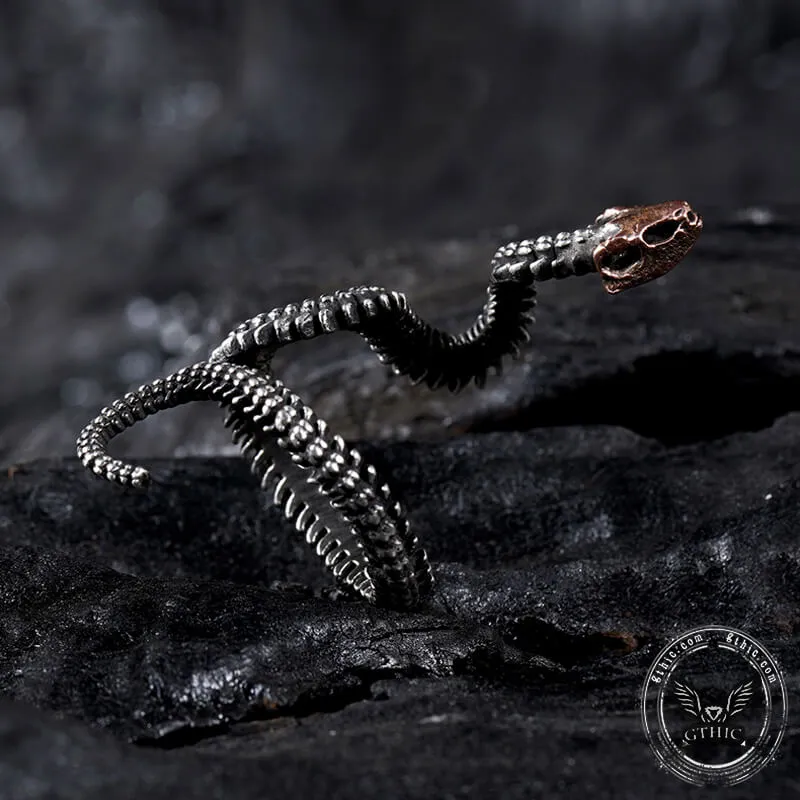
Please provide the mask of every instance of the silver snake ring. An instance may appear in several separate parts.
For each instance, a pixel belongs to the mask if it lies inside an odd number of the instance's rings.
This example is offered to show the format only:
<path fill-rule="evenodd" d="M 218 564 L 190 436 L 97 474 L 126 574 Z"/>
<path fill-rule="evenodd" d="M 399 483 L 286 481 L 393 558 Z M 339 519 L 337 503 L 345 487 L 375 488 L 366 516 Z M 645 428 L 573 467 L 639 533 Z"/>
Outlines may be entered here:
<path fill-rule="evenodd" d="M 456 336 L 428 325 L 410 308 L 404 295 L 377 287 L 357 287 L 282 307 L 243 322 L 203 361 L 145 385 L 112 403 L 82 429 L 77 441 L 77 453 L 84 466 L 98 476 L 125 486 L 144 487 L 150 481 L 149 471 L 108 456 L 108 443 L 118 434 L 156 412 L 196 400 L 214 400 L 227 410 L 226 423 L 260 483 L 332 572 L 339 586 L 379 605 L 399 609 L 417 608 L 430 592 L 434 580 L 426 552 L 414 534 L 405 513 L 375 469 L 273 375 L 270 363 L 275 352 L 285 345 L 341 330 L 358 332 L 382 361 L 418 383 L 458 391 L 471 381 L 482 387 L 488 372 L 527 341 L 536 295 L 535 282 L 599 272 L 606 291 L 611 294 L 648 282 L 668 272 L 688 253 L 700 234 L 703 220 L 683 201 L 648 206 L 608 209 L 586 228 L 500 246 L 492 261 L 487 301 L 471 328 Z"/>

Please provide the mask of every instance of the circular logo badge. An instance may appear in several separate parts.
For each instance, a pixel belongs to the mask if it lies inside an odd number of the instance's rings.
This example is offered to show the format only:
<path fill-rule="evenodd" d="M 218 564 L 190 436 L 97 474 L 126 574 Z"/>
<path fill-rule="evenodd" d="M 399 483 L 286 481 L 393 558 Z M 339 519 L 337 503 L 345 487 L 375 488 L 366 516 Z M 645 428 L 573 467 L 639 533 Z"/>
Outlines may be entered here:
<path fill-rule="evenodd" d="M 732 785 L 747 780 L 774 758 L 781 742 L 787 722 L 787 690 L 777 663 L 764 646 L 752 637 L 738 630 L 721 626 L 705 626 L 682 634 L 669 643 L 657 656 L 646 676 L 641 699 L 642 722 L 649 743 L 661 766 L 683 780 L 696 785 Z"/>

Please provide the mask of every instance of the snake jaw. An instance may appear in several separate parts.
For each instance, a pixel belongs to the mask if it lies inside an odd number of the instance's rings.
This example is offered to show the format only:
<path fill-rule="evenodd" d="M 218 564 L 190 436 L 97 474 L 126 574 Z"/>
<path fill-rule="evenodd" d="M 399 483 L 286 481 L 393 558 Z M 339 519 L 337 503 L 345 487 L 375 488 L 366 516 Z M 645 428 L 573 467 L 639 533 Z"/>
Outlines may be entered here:
<path fill-rule="evenodd" d="M 658 278 L 670 271 L 685 257 L 698 238 L 703 226 L 702 220 L 686 201 L 671 201 L 655 205 L 608 209 L 597 218 L 596 225 L 610 226 L 617 230 L 595 247 L 592 256 L 595 267 L 602 277 L 604 289 L 610 294 L 615 294 Z"/>

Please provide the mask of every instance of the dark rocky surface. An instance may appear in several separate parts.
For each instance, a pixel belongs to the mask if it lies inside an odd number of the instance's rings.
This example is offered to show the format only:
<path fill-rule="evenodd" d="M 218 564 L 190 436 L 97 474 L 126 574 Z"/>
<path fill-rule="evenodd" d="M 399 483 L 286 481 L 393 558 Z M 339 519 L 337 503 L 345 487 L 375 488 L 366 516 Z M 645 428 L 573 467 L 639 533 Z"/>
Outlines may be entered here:
<path fill-rule="evenodd" d="M 155 464 L 160 484 L 148 493 L 121 490 L 88 477 L 74 461 L 32 462 L 6 476 L 0 497 L 3 526 L 0 673 L 5 695 L 112 732 L 116 740 L 6 705 L 2 717 L 15 747 L 6 750 L 0 768 L 22 775 L 36 748 L 56 749 L 68 782 L 57 771 L 16 784 L 12 797 L 44 797 L 57 784 L 65 796 L 157 797 L 170 789 L 182 796 L 252 797 L 323 791 L 337 798 L 389 792 L 403 796 L 484 796 L 491 790 L 521 797 L 546 792 L 561 796 L 638 797 L 643 781 L 665 796 L 693 795 L 691 789 L 658 772 L 642 738 L 636 705 L 643 674 L 666 636 L 706 622 L 734 625 L 760 637 L 781 661 L 791 699 L 799 690 L 797 515 L 800 415 L 790 415 L 764 431 L 669 449 L 613 427 L 551 429 L 461 437 L 450 442 L 364 446 L 364 452 L 391 475 L 434 559 L 438 584 L 429 610 L 399 615 L 324 597 L 326 581 L 272 510 L 262 511 L 247 469 L 239 460 L 193 459 Z M 781 759 L 730 795 L 796 791 L 797 739 L 795 725 L 788 732 Z M 162 754 L 123 748 L 120 738 L 170 751 Z"/>
<path fill-rule="evenodd" d="M 711 223 L 697 252 L 666 280 L 619 298 L 605 298 L 591 278 L 547 287 L 530 359 L 491 383 L 488 404 L 471 408 L 447 433 L 405 441 L 361 442 L 362 452 L 391 480 L 431 554 L 438 584 L 429 609 L 398 615 L 328 596 L 328 580 L 289 526 L 260 497 L 244 462 L 234 458 L 149 459 L 158 481 L 149 491 L 125 490 L 89 477 L 74 459 L 37 460 L 9 467 L 0 486 L 2 565 L 0 685 L 9 699 L 4 725 L 25 727 L 1 768 L 24 770 L 27 747 L 62 747 L 75 780 L 13 784 L 18 797 L 43 797 L 55 782 L 66 796 L 143 796 L 170 788 L 188 798 L 210 791 L 236 797 L 324 791 L 335 798 L 388 793 L 410 796 L 535 795 L 637 797 L 643 784 L 666 796 L 691 796 L 695 790 L 658 771 L 642 737 L 637 708 L 642 677 L 662 643 L 675 633 L 706 623 L 729 624 L 762 639 L 782 664 L 792 704 L 800 687 L 800 597 L 798 356 L 796 230 L 789 221 L 763 226 Z M 778 761 L 729 794 L 743 797 L 797 790 L 797 725 L 791 724 Z M 28 703 L 63 719 L 22 715 L 16 703 Z M 109 779 L 110 764 L 133 781 Z M 74 718 L 106 733 L 71 727 Z"/>
<path fill-rule="evenodd" d="M 339 405 L 334 383 L 320 381 L 314 401 L 350 435 L 365 429 L 357 411 L 371 402 L 377 415 L 399 413 L 409 428 L 407 441 L 363 441 L 360 448 L 394 484 L 435 563 L 437 586 L 430 608 L 407 616 L 328 597 L 327 580 L 291 529 L 259 497 L 244 463 L 226 457 L 150 459 L 158 482 L 147 492 L 127 491 L 89 477 L 72 458 L 9 464 L 0 486 L 0 558 L 4 579 L 0 602 L 0 682 L 8 744 L 0 758 L 8 797 L 256 797 L 325 792 L 332 797 L 537 795 L 639 797 L 644 785 L 657 797 L 695 796 L 697 791 L 658 771 L 642 736 L 637 707 L 642 677 L 662 642 L 677 632 L 706 623 L 730 624 L 762 639 L 781 661 L 793 706 L 798 696 L 798 507 L 800 456 L 797 228 L 789 211 L 766 224 L 713 215 L 693 256 L 666 279 L 617 298 L 606 298 L 592 277 L 541 288 L 542 305 L 530 353 L 482 392 L 453 397 L 383 384 L 362 406 Z M 779 760 L 729 795 L 787 794 L 797 790 L 797 727 L 792 718 Z M 464 242 L 454 252 L 468 255 L 459 273 L 465 288 L 446 294 L 456 309 L 452 324 L 466 321 L 481 294 L 484 244 Z M 190 408 L 177 428 L 156 419 L 141 427 L 145 444 L 202 430 L 214 442 L 223 437 L 219 412 Z M 335 356 L 368 375 L 371 359 L 343 337 L 330 337 L 297 350 L 306 375 Z M 453 248 L 420 247 L 442 275 L 457 274 Z M 438 432 L 426 412 L 434 402 L 454 418 Z M 138 428 L 118 442 L 117 453 L 143 448 Z M 57 766 L 43 770 L 39 761 L 46 750 Z"/>
<path fill-rule="evenodd" d="M 800 432 L 800 225 L 797 127 L 800 122 L 800 14 L 795 3 L 607 2 L 257 2 L 29 3 L 14 0 L 0 12 L 0 575 L 0 800 L 325 797 L 699 797 L 708 794 L 659 771 L 643 739 L 637 706 L 643 675 L 662 642 L 676 632 L 708 622 L 735 625 L 762 639 L 781 662 L 789 691 L 790 722 L 778 761 L 725 796 L 793 796 L 798 793 Z M 289 349 L 277 359 L 278 374 L 390 478 L 430 551 L 438 583 L 430 607 L 405 616 L 331 598 L 326 577 L 296 535 L 260 497 L 212 406 L 191 406 L 151 419 L 114 443 L 113 450 L 152 464 L 158 480 L 149 492 L 125 491 L 90 478 L 71 457 L 77 429 L 104 403 L 129 387 L 202 357 L 228 327 L 246 315 L 342 286 L 371 282 L 404 291 L 422 315 L 453 330 L 467 326 L 483 298 L 492 248 L 505 238 L 585 225 L 606 205 L 686 198 L 705 216 L 706 229 L 687 263 L 655 284 L 609 299 L 592 277 L 542 286 L 533 341 L 521 359 L 482 391 L 430 392 L 389 376 L 359 339 L 337 335 Z"/>

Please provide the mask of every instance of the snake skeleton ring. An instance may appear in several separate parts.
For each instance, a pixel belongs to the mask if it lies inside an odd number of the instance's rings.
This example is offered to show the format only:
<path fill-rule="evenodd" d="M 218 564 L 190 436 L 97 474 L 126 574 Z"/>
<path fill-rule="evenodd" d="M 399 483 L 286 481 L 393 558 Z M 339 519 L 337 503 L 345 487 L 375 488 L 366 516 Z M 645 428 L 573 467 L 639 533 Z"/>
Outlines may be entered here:
<path fill-rule="evenodd" d="M 686 202 L 666 202 L 657 205 L 608 209 L 584 229 L 505 244 L 493 256 L 486 303 L 471 328 L 456 336 L 426 324 L 408 305 L 405 295 L 378 287 L 357 287 L 275 309 L 248 320 L 231 331 L 206 360 L 147 384 L 113 402 L 81 430 L 76 450 L 84 466 L 100 477 L 124 485 L 144 487 L 150 479 L 147 470 L 112 458 L 107 451 L 110 439 L 153 413 L 196 400 L 216 400 L 227 412 L 226 423 L 263 488 L 321 558 L 340 586 L 375 604 L 409 610 L 423 603 L 433 584 L 430 563 L 403 510 L 375 469 L 271 373 L 271 359 L 276 351 L 287 344 L 342 330 L 359 333 L 383 362 L 415 382 L 457 391 L 472 381 L 482 387 L 490 368 L 498 367 L 505 356 L 516 356 L 528 335 L 536 298 L 535 282 L 599 272 L 605 290 L 611 295 L 662 276 L 684 258 L 699 236 L 703 220 Z"/>

